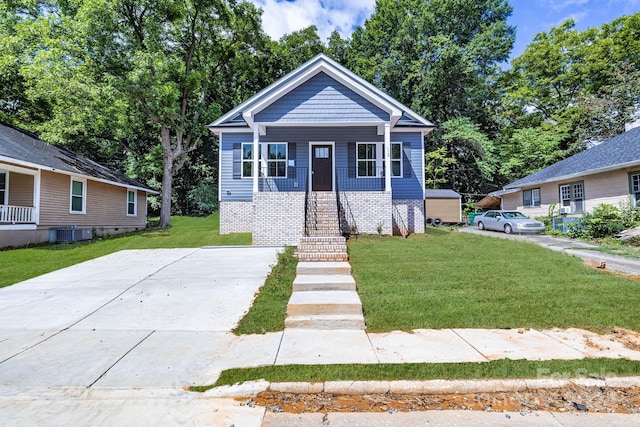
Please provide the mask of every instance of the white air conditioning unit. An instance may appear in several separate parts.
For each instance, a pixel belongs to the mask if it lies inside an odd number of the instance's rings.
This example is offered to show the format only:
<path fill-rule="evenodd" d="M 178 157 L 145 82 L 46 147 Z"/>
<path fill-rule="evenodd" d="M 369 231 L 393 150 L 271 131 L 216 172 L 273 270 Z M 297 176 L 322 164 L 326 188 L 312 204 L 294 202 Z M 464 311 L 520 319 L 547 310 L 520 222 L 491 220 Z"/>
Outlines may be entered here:
<path fill-rule="evenodd" d="M 560 207 L 560 214 L 571 214 L 571 207 Z"/>

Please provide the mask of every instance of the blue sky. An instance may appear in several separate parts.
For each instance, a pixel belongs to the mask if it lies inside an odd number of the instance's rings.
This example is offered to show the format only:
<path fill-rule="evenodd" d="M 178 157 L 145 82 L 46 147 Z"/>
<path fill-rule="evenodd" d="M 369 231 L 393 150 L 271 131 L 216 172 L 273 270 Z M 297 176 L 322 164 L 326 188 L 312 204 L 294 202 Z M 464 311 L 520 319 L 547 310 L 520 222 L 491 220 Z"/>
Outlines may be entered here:
<path fill-rule="evenodd" d="M 547 31 L 570 18 L 574 18 L 578 30 L 599 26 L 624 15 L 629 15 L 640 11 L 640 0 L 511 0 L 514 11 L 508 22 L 517 28 L 516 40 L 512 54 L 512 59 L 521 54 L 537 33 Z M 249 0 L 263 9 L 263 28 L 272 38 L 277 39 L 284 34 L 315 24 L 320 35 L 325 41 L 333 29 L 337 29 L 344 36 L 348 37 L 356 26 L 360 25 L 374 12 L 375 0 Z"/>

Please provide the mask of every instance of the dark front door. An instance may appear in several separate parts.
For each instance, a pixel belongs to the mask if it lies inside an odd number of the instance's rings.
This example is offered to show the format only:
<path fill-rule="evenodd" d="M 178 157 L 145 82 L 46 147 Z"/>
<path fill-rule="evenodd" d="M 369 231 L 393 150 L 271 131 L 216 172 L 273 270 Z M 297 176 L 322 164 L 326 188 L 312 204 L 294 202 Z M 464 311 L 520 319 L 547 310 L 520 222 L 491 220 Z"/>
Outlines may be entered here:
<path fill-rule="evenodd" d="M 312 191 L 332 191 L 332 145 L 312 145 Z"/>

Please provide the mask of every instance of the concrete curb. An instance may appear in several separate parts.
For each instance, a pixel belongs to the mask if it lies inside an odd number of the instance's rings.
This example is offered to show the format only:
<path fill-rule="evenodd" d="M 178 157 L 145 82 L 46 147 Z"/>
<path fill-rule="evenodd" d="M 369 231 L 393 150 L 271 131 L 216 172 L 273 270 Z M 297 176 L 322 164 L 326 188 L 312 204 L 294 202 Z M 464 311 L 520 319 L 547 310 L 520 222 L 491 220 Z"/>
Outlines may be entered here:
<path fill-rule="evenodd" d="M 355 381 L 297 382 L 270 383 L 264 380 L 252 381 L 241 384 L 217 387 L 204 393 L 208 397 L 253 397 L 263 391 L 270 391 L 288 393 L 301 393 L 305 394 L 328 393 L 341 395 L 352 394 L 383 394 L 387 393 L 402 394 L 466 394 L 490 392 L 511 392 L 561 388 L 573 385 L 583 387 L 614 387 L 619 388 L 640 387 L 640 376 L 638 377 L 612 377 L 604 379 L 586 378 L 564 379 L 547 378 L 529 379 L 458 380 L 391 381 Z"/>

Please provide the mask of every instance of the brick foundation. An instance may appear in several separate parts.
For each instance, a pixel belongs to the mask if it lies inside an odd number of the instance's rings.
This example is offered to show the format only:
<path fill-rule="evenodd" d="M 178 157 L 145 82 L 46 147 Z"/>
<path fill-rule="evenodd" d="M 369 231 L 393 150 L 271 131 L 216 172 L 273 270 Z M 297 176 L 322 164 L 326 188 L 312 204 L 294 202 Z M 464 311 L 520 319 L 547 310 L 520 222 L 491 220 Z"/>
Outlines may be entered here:
<path fill-rule="evenodd" d="M 220 201 L 219 205 L 220 213 L 220 234 L 253 232 L 254 214 L 254 205 L 252 201 Z"/>
<path fill-rule="evenodd" d="M 220 234 L 243 232 L 252 232 L 254 245 L 297 245 L 304 233 L 304 210 L 305 196 L 304 192 L 296 192 L 268 193 L 254 194 L 254 201 L 220 201 Z M 424 223 L 425 217 L 423 201 L 411 199 L 393 200 L 389 192 L 379 191 L 377 192 L 340 192 L 340 201 L 344 208 L 346 221 L 345 232 L 352 223 L 356 225 L 358 233 L 369 234 L 377 234 L 380 226 L 382 235 L 400 234 L 400 225 L 404 224 L 409 233 L 424 233 Z"/>
<path fill-rule="evenodd" d="M 273 192 L 271 193 L 260 193 L 254 194 L 255 210 L 255 221 L 253 225 L 253 245 L 297 245 L 304 233 L 304 215 L 305 192 L 287 192 L 277 193 Z"/>
<path fill-rule="evenodd" d="M 340 192 L 340 199 L 346 218 L 346 222 L 351 226 L 355 223 L 358 233 L 369 234 L 378 234 L 378 227 L 381 227 L 381 234 L 387 235 L 391 235 L 393 230 L 392 211 L 392 198 L 390 192 L 380 191 L 375 192 Z"/>
<path fill-rule="evenodd" d="M 400 199 L 398 200 L 393 200 L 393 233 L 397 235 L 401 234 L 401 228 L 405 228 L 410 233 L 424 233 L 425 227 L 425 220 L 424 201 L 416 199 Z"/>

